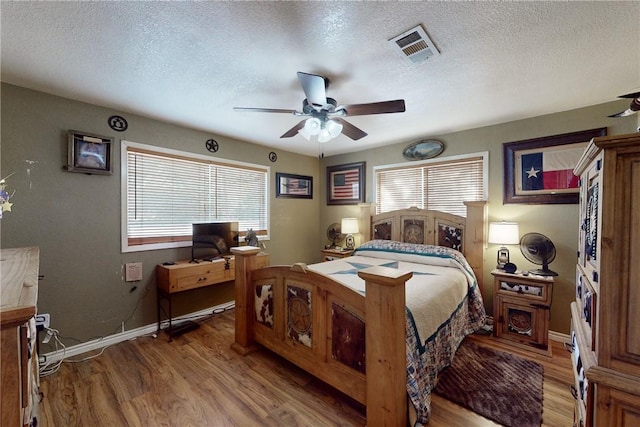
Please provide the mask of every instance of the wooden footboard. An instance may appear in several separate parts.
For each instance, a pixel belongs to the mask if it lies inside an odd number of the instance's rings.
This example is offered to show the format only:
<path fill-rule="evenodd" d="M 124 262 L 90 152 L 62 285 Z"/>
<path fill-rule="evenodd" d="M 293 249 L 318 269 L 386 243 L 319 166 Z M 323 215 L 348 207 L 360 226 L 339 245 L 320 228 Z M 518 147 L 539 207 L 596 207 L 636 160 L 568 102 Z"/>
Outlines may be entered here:
<path fill-rule="evenodd" d="M 273 351 L 366 406 L 368 426 L 404 426 L 407 422 L 405 333 L 405 282 L 411 278 L 412 273 L 381 267 L 371 267 L 357 273 L 365 281 L 367 298 L 319 273 L 308 270 L 303 264 L 256 269 L 255 258 L 260 249 L 251 247 L 231 248 L 235 258 L 236 303 L 235 340 L 231 348 L 243 355 L 255 350 L 259 344 Z"/>

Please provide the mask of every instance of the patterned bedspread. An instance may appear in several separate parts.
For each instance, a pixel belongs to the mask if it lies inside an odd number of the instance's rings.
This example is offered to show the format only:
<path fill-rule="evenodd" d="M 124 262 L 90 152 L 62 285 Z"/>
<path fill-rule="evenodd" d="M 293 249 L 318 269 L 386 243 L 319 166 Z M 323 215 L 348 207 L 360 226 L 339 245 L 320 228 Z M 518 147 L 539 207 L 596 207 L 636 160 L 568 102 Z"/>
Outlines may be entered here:
<path fill-rule="evenodd" d="M 309 266 L 310 269 L 330 276 L 335 280 L 364 294 L 364 281 L 358 277 L 357 271 L 373 266 L 383 266 L 413 272 L 413 276 L 406 284 L 406 295 L 407 391 L 416 411 L 417 422 L 426 423 L 430 416 L 431 392 L 435 386 L 438 373 L 451 364 L 454 354 L 465 336 L 478 330 L 486 322 L 486 314 L 475 276 L 464 256 L 456 250 L 437 246 L 412 244 L 381 240 L 373 240 L 359 247 L 351 257 Z"/>

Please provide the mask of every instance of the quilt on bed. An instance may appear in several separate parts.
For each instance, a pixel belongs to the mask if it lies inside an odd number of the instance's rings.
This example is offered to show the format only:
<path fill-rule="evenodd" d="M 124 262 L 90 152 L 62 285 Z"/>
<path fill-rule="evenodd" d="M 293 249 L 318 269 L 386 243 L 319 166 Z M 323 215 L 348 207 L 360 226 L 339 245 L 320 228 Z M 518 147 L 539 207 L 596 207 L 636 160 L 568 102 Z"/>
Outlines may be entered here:
<path fill-rule="evenodd" d="M 413 272 L 413 276 L 406 284 L 406 298 L 407 392 L 416 410 L 418 423 L 426 423 L 430 416 L 431 392 L 435 386 L 438 373 L 451 364 L 455 352 L 465 336 L 478 330 L 486 322 L 486 314 L 473 270 L 461 253 L 453 249 L 437 246 L 412 244 L 382 240 L 373 240 L 359 247 L 351 257 L 309 266 L 310 269 L 329 276 L 333 279 L 364 294 L 364 281 L 357 276 L 357 271 L 373 266 L 380 266 Z"/>

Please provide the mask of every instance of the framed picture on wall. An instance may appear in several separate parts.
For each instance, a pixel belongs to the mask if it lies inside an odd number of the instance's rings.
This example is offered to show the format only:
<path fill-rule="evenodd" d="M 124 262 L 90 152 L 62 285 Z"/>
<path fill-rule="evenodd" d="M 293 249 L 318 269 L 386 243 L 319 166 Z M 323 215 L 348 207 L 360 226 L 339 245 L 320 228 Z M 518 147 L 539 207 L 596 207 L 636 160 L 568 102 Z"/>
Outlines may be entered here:
<path fill-rule="evenodd" d="M 504 178 L 503 188 L 504 192 L 503 203 L 508 204 L 571 204 L 578 203 L 578 178 L 573 174 L 573 170 L 582 155 L 587 144 L 592 138 L 606 135 L 606 127 L 508 143 L 503 144 Z"/>
<path fill-rule="evenodd" d="M 67 170 L 71 172 L 76 172 L 88 174 L 97 174 L 112 175 L 112 152 L 113 138 L 87 134 L 87 133 L 69 130 L 68 153 L 68 159 Z"/>
<path fill-rule="evenodd" d="M 281 198 L 302 198 L 309 199 L 313 198 L 313 178 L 310 176 L 306 176 L 282 173 L 276 173 L 276 197 Z"/>
<path fill-rule="evenodd" d="M 343 205 L 363 203 L 365 199 L 365 162 L 360 162 L 334 166 L 327 166 L 327 205 Z"/>

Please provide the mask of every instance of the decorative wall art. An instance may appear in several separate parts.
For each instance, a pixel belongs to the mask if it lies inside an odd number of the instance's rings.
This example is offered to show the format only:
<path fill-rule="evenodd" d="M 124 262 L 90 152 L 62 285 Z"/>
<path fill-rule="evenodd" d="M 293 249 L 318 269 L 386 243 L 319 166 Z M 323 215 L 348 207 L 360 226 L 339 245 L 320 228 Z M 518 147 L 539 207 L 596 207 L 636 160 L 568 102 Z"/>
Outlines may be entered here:
<path fill-rule="evenodd" d="M 128 128 L 128 124 L 127 120 L 123 117 L 118 115 L 113 115 L 108 118 L 108 123 L 111 129 L 115 131 L 121 132 L 126 130 Z"/>
<path fill-rule="evenodd" d="M 2 219 L 4 212 L 11 212 L 13 204 L 9 200 L 15 195 L 15 190 L 11 191 L 7 189 L 7 179 L 16 173 L 14 172 L 0 180 L 0 219 Z"/>
<path fill-rule="evenodd" d="M 306 176 L 282 173 L 276 173 L 276 197 L 281 198 L 304 198 L 309 199 L 313 198 L 313 178 L 310 176 Z"/>
<path fill-rule="evenodd" d="M 336 166 L 327 166 L 327 205 L 343 205 L 363 203 L 365 199 L 365 170 L 366 162 L 361 162 L 357 163 L 353 163 Z"/>
<path fill-rule="evenodd" d="M 582 131 L 526 140 L 507 143 L 503 144 L 504 178 L 503 188 L 504 192 L 503 203 L 508 204 L 569 204 L 578 203 L 578 178 L 573 174 L 573 170 L 581 156 L 587 144 L 592 138 L 606 135 L 606 127 Z"/>
<path fill-rule="evenodd" d="M 205 143 L 205 148 L 210 152 L 214 153 L 218 151 L 219 149 L 219 143 L 214 139 L 208 139 Z"/>
<path fill-rule="evenodd" d="M 439 156 L 444 150 L 445 146 L 442 141 L 434 139 L 425 139 L 412 143 L 403 150 L 403 157 L 408 160 L 423 160 L 433 158 Z"/>
<path fill-rule="evenodd" d="M 71 172 L 78 172 L 88 174 L 97 174 L 112 175 L 112 152 L 113 138 L 88 134 L 81 132 L 70 130 L 69 133 L 67 170 Z"/>

